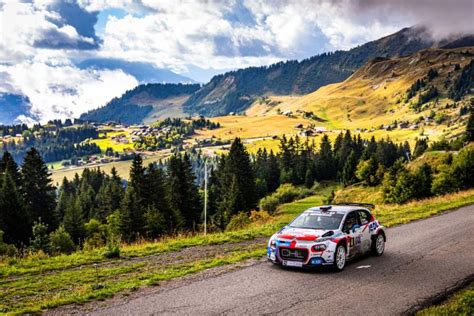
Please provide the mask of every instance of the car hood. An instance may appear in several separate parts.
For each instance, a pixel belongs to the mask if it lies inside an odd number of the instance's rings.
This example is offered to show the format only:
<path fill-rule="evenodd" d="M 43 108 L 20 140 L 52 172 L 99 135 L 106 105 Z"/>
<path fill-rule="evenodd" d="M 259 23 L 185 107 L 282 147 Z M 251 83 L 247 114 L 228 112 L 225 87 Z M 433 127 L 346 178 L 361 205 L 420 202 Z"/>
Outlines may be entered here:
<path fill-rule="evenodd" d="M 293 240 L 310 241 L 314 241 L 320 237 L 325 233 L 329 231 L 327 230 L 304 229 L 300 228 L 283 228 L 279 233 L 275 234 L 276 239 Z"/>

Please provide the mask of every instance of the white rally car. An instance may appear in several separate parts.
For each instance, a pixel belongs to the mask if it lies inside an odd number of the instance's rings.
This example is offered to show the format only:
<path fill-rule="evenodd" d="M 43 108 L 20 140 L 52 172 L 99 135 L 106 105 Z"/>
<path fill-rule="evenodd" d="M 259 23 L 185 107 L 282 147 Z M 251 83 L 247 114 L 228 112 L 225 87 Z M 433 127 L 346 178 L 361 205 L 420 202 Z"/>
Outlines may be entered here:
<path fill-rule="evenodd" d="M 347 261 L 361 254 L 371 253 L 377 256 L 381 256 L 385 250 L 386 234 L 385 229 L 369 211 L 375 207 L 371 204 L 353 203 L 338 203 L 340 204 L 310 208 L 301 214 L 288 225 L 272 236 L 269 241 L 267 251 L 268 260 L 275 264 L 291 267 L 302 267 L 331 266 L 337 271 L 343 271 Z"/>

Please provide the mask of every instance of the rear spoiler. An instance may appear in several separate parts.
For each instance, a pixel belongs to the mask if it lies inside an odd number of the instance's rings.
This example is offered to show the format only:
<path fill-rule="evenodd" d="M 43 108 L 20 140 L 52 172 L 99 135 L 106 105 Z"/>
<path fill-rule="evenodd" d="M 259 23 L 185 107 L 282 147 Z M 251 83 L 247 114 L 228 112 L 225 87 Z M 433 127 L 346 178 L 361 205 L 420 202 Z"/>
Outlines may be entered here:
<path fill-rule="evenodd" d="M 359 206 L 363 207 L 368 208 L 371 210 L 373 210 L 375 209 L 375 205 L 374 204 L 366 203 L 348 202 L 340 202 L 333 205 L 348 206 Z"/>

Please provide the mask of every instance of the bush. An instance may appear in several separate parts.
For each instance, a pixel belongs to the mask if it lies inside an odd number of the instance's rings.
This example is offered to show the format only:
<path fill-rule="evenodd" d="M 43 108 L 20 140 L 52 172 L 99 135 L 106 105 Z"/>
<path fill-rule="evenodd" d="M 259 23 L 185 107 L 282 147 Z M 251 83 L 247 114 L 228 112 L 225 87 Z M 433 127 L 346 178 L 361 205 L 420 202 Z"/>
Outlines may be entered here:
<path fill-rule="evenodd" d="M 258 211 L 254 210 L 252 210 L 249 217 L 252 222 L 257 223 L 265 223 L 271 220 L 272 218 L 272 217 L 267 211 L 263 210 Z"/>
<path fill-rule="evenodd" d="M 291 202 L 297 199 L 303 198 L 308 196 L 314 191 L 311 189 L 297 187 L 291 184 L 282 184 L 274 193 L 260 200 L 259 207 L 270 214 L 274 214 L 277 209 L 279 205 Z M 318 184 L 314 184 L 313 188 L 318 186 Z"/>
<path fill-rule="evenodd" d="M 65 253 L 69 254 L 75 250 L 75 246 L 73 241 L 71 237 L 67 231 L 65 230 L 64 226 L 60 226 L 57 230 L 51 233 L 50 234 L 51 250 L 52 248 L 53 253 Z"/>
<path fill-rule="evenodd" d="M 261 209 L 269 213 L 270 214 L 274 214 L 276 211 L 279 205 L 281 204 L 278 198 L 278 197 L 271 195 L 268 196 L 261 199 L 259 205 L 260 209 Z"/>
<path fill-rule="evenodd" d="M 107 217 L 106 233 L 107 231 L 106 239 L 107 239 L 105 252 L 103 254 L 104 257 L 109 258 L 116 258 L 120 257 L 120 245 L 121 241 L 120 226 L 120 211 L 116 211 Z"/>
<path fill-rule="evenodd" d="M 86 236 L 89 237 L 93 236 L 94 234 L 98 234 L 100 235 L 104 233 L 104 225 L 101 224 L 101 222 L 93 218 L 94 219 L 91 219 L 85 224 L 84 225 L 86 232 Z"/>
<path fill-rule="evenodd" d="M 34 224 L 32 228 L 32 238 L 30 241 L 30 247 L 32 251 L 42 251 L 45 253 L 50 253 L 51 247 L 49 236 L 47 232 L 49 227 L 45 224 L 41 222 L 41 218 L 39 218 L 38 222 L 34 222 Z"/>
<path fill-rule="evenodd" d="M 458 180 L 460 185 L 464 188 L 469 188 L 474 186 L 474 148 L 470 147 L 463 148 L 454 158 L 451 167 L 452 169 L 453 177 Z"/>
<path fill-rule="evenodd" d="M 85 250 L 89 250 L 98 248 L 103 247 L 105 243 L 106 231 L 106 225 L 104 225 L 99 221 L 95 219 L 90 219 L 84 226 L 86 233 L 86 238 L 83 247 Z"/>
<path fill-rule="evenodd" d="M 432 183 L 431 192 L 436 195 L 442 195 L 448 193 L 455 192 L 458 188 L 458 184 L 455 178 L 454 178 L 449 170 L 446 170 L 441 172 L 435 176 Z"/>
<path fill-rule="evenodd" d="M 86 239 L 83 245 L 83 249 L 86 250 L 90 250 L 100 248 L 104 246 L 105 242 L 104 243 L 104 238 L 100 235 L 96 233 L 86 238 Z"/>
<path fill-rule="evenodd" d="M 309 189 L 295 187 L 294 185 L 288 184 L 283 184 L 272 195 L 276 196 L 280 202 L 282 204 L 291 202 L 298 198 L 301 198 L 307 196 L 311 193 Z"/>
<path fill-rule="evenodd" d="M 106 249 L 103 253 L 103 256 L 106 258 L 110 259 L 115 258 L 119 258 L 120 256 L 120 247 L 119 245 L 115 245 L 107 244 Z"/>
<path fill-rule="evenodd" d="M 376 159 L 373 157 L 364 161 L 360 161 L 357 166 L 355 174 L 358 179 L 362 181 L 369 186 L 375 186 L 379 184 L 383 175 L 384 170 L 382 165 L 377 163 Z"/>
<path fill-rule="evenodd" d="M 152 206 L 149 206 L 146 211 L 144 215 L 145 221 L 145 227 L 147 236 L 153 238 L 157 237 L 162 234 L 163 234 L 166 228 L 166 222 L 164 216 Z"/>
<path fill-rule="evenodd" d="M 17 255 L 18 252 L 15 246 L 13 245 L 8 244 L 4 243 L 3 238 L 4 233 L 1 229 L 0 232 L 0 256 L 6 256 L 11 257 Z"/>
<path fill-rule="evenodd" d="M 229 223 L 226 228 L 226 231 L 232 231 L 241 229 L 245 228 L 252 223 L 248 215 L 244 212 L 240 212 L 232 217 Z"/>

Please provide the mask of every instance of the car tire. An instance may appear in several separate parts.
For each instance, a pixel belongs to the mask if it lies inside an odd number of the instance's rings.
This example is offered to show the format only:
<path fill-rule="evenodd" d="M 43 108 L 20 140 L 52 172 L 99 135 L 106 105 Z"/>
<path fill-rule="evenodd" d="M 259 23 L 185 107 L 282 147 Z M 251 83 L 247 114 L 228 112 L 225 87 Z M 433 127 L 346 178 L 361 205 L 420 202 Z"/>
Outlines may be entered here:
<path fill-rule="evenodd" d="M 335 251 L 334 256 L 333 270 L 337 272 L 339 272 L 343 270 L 345 266 L 346 262 L 346 249 L 344 245 L 342 244 L 341 244 L 337 246 Z"/>
<path fill-rule="evenodd" d="M 372 243 L 372 255 L 376 256 L 380 256 L 384 253 L 385 247 L 385 239 L 383 235 L 384 234 L 379 233 L 373 238 Z"/>

